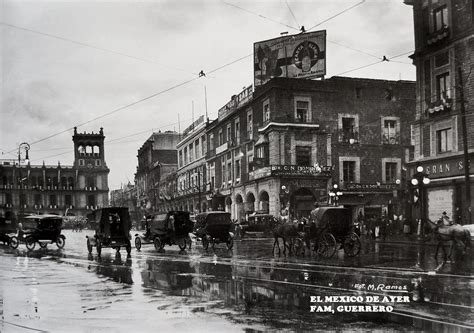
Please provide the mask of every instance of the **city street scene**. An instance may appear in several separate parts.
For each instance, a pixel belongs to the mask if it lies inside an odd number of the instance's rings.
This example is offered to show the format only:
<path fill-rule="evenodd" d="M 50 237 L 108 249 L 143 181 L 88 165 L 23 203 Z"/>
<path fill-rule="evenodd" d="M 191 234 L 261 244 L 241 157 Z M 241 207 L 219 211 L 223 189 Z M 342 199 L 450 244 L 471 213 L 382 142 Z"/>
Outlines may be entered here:
<path fill-rule="evenodd" d="M 369 332 L 474 332 L 474 228 L 471 160 L 474 154 L 474 2 L 468 0 L 271 0 L 255 2 L 242 0 L 133 1 L 3 0 L 1 13 L 0 232 L 0 332 L 312 332 L 316 331 Z"/>

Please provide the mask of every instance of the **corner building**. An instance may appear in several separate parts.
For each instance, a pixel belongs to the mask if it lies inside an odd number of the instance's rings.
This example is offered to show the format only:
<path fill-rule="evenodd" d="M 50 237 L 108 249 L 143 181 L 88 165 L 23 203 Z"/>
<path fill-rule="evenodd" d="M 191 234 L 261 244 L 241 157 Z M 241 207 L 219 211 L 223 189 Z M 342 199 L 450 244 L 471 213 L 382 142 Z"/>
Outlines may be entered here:
<path fill-rule="evenodd" d="M 465 224 L 473 223 L 471 208 L 474 204 L 472 196 L 474 189 L 472 184 L 473 172 L 468 163 L 474 159 L 474 102 L 474 81 L 472 72 L 474 63 L 474 1 L 456 0 L 405 0 L 404 3 L 413 7 L 415 38 L 415 52 L 411 57 L 416 67 L 417 79 L 416 95 L 417 101 L 415 118 L 411 126 L 412 142 L 414 146 L 414 157 L 409 165 L 410 177 L 414 174 L 417 166 L 422 166 L 431 181 L 426 190 L 426 205 L 428 217 L 432 220 L 439 218 L 444 211 L 457 222 Z"/>
<path fill-rule="evenodd" d="M 335 183 L 344 192 L 338 203 L 353 207 L 355 214 L 368 208 L 373 215 L 382 214 L 382 210 L 394 209 L 399 206 L 396 192 L 404 163 L 408 160 L 410 145 L 408 125 L 415 109 L 414 82 L 392 81 L 334 77 L 327 80 L 309 80 L 277 78 L 254 90 L 249 86 L 218 111 L 218 119 L 208 125 L 207 188 L 208 207 L 229 211 L 235 219 L 244 219 L 250 214 L 258 212 L 300 218 L 309 214 L 315 201 L 328 202 L 328 192 Z"/>

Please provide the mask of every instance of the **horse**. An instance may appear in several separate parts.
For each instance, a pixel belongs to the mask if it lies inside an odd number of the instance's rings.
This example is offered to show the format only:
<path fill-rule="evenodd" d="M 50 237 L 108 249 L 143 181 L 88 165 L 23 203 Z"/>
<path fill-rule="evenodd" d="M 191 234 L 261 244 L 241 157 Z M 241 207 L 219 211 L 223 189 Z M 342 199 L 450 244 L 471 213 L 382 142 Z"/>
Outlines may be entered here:
<path fill-rule="evenodd" d="M 275 250 L 275 245 L 278 246 L 279 254 L 281 254 L 281 250 L 279 244 L 279 238 L 282 238 L 284 248 L 283 253 L 286 254 L 286 248 L 288 248 L 290 256 L 292 254 L 292 250 L 297 238 L 299 238 L 300 234 L 299 226 L 299 222 L 285 222 L 280 219 L 273 218 L 270 222 L 270 227 L 274 238 L 274 242 L 272 252 L 273 254 Z M 290 240 L 287 245 L 287 239 Z"/>
<path fill-rule="evenodd" d="M 471 246 L 471 235 L 469 230 L 458 224 L 448 225 L 449 226 L 443 225 L 443 220 L 439 219 L 436 224 L 428 219 L 427 225 L 431 228 L 435 236 L 438 241 L 435 254 L 435 258 L 437 258 L 440 247 L 442 248 L 444 256 L 444 261 L 451 257 L 454 248 L 458 245 L 463 245 L 462 253 L 463 256 L 466 252 L 467 248 Z M 444 247 L 445 243 L 449 242 L 451 241 L 449 256 L 446 252 Z"/>

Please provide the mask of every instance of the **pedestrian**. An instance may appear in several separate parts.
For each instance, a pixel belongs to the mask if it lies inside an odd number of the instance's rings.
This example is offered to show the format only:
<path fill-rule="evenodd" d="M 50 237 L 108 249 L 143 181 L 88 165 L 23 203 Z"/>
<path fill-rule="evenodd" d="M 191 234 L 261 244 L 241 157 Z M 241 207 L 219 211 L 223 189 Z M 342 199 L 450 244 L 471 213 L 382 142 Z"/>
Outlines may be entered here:
<path fill-rule="evenodd" d="M 375 239 L 380 237 L 380 228 L 382 223 L 382 219 L 381 217 L 377 217 L 375 221 L 374 234 L 374 239 Z"/>
<path fill-rule="evenodd" d="M 385 241 L 388 231 L 388 220 L 386 216 L 383 216 L 380 223 L 380 238 L 384 241 Z"/>

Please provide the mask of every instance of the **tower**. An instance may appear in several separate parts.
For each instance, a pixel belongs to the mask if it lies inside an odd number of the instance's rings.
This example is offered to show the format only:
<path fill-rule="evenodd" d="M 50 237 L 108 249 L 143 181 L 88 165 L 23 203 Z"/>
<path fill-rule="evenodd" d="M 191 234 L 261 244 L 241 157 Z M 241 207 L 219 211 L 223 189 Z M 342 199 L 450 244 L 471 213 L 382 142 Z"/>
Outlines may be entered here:
<path fill-rule="evenodd" d="M 78 133 L 75 126 L 73 135 L 74 151 L 74 162 L 73 167 L 76 171 L 76 182 L 77 186 L 80 191 L 76 197 L 76 202 L 79 207 L 84 207 L 88 210 L 104 207 L 108 205 L 108 176 L 109 170 L 105 161 L 104 141 L 105 137 L 101 126 L 99 133 Z"/>

